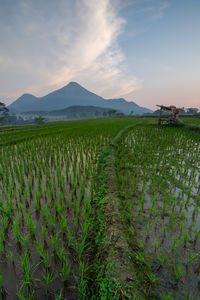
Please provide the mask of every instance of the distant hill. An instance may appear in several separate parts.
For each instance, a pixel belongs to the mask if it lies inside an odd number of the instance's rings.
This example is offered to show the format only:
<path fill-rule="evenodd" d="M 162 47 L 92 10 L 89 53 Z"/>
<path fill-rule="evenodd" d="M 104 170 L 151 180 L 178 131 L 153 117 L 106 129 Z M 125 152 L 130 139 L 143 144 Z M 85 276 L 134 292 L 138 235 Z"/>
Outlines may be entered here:
<path fill-rule="evenodd" d="M 42 116 L 48 119 L 74 119 L 87 118 L 104 117 L 111 116 L 115 116 L 120 114 L 119 111 L 115 110 L 111 108 L 107 108 L 91 106 L 71 106 L 69 107 L 61 110 L 47 111 L 32 111 L 24 112 L 23 111 L 22 116 L 27 117 L 31 117 Z"/>
<path fill-rule="evenodd" d="M 129 102 L 122 98 L 118 99 L 105 99 L 87 90 L 77 83 L 75 82 L 70 82 L 69 84 L 62 88 L 52 92 L 45 96 L 41 97 L 36 97 L 30 94 L 24 94 L 15 101 L 7 107 L 12 111 L 16 111 L 14 112 L 19 113 L 30 111 L 50 111 L 64 109 L 71 106 L 93 106 L 116 109 L 126 114 L 130 114 L 131 113 L 141 115 L 145 113 L 149 113 L 152 111 L 146 108 L 141 107 L 134 102 Z"/>

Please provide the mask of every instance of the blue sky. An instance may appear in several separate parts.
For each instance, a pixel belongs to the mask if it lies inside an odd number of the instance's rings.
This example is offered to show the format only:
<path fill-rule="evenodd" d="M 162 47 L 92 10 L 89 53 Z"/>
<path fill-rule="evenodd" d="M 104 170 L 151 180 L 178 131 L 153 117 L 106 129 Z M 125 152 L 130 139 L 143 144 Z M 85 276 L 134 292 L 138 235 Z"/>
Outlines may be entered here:
<path fill-rule="evenodd" d="M 200 1 L 172 0 L 100 0 L 0 0 L 0 100 L 9 104 L 25 92 L 40 96 L 66 85 L 71 81 L 76 81 L 88 89 L 106 98 L 123 97 L 129 101 L 134 101 L 140 105 L 154 109 L 156 104 L 173 104 L 187 107 L 191 106 L 200 107 Z"/>

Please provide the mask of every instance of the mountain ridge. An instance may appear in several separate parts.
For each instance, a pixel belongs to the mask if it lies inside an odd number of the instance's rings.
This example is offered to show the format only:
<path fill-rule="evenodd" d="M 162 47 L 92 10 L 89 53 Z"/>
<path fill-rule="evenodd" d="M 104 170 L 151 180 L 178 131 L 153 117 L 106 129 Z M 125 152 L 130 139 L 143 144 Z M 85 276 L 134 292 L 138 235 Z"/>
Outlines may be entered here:
<path fill-rule="evenodd" d="M 118 113 L 118 111 L 111 108 L 107 108 L 94 106 L 81 106 L 78 105 L 74 106 L 70 106 L 64 109 L 51 111 L 33 111 L 23 112 L 22 115 L 39 115 L 43 116 L 47 115 L 52 116 L 50 115 L 59 116 L 65 115 L 68 113 L 85 113 L 90 112 L 88 113 L 95 112 L 111 112 L 109 111 L 113 112 Z"/>
<path fill-rule="evenodd" d="M 151 112 L 151 110 L 143 107 L 141 107 L 134 102 L 127 102 L 124 98 L 110 99 L 106 99 L 94 93 L 89 91 L 76 82 L 73 81 L 61 88 L 53 91 L 46 95 L 41 97 L 37 97 L 31 94 L 24 94 L 17 99 L 11 104 L 8 107 L 9 109 L 18 113 L 29 111 L 40 111 L 44 110 L 47 111 L 63 109 L 72 106 L 77 105 L 88 106 L 92 105 L 93 106 L 104 107 L 116 109 L 126 114 L 130 114 L 132 111 L 136 114 L 140 114 Z"/>

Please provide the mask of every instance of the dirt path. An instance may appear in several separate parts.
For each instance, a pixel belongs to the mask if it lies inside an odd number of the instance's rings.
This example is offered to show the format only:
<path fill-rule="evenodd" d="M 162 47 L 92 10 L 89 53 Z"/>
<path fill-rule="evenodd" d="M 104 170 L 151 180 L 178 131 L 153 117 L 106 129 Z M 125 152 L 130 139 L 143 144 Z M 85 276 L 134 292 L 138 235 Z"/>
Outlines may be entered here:
<path fill-rule="evenodd" d="M 91 284 L 93 290 L 96 290 L 96 294 L 93 299 L 156 299 L 152 293 L 152 281 L 150 284 L 149 276 L 151 275 L 151 271 L 144 259 L 142 255 L 142 250 L 137 244 L 135 237 L 133 224 L 131 220 L 127 220 L 126 211 L 126 203 L 120 199 L 119 192 L 119 188 L 117 184 L 115 168 L 116 168 L 115 145 L 121 137 L 139 123 L 126 127 L 124 130 L 120 131 L 110 144 L 103 151 L 99 161 L 99 168 L 97 182 L 96 196 L 93 204 L 95 209 L 94 223 L 94 227 L 96 231 L 96 237 L 94 242 L 95 254 L 93 258 L 93 268 L 92 275 L 94 280 Z"/>

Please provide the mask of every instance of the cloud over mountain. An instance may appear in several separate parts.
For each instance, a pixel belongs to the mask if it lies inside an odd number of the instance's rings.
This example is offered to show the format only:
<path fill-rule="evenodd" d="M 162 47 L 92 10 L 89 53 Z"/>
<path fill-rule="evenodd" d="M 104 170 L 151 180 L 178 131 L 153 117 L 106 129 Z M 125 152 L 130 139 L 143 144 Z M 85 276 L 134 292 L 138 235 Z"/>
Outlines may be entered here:
<path fill-rule="evenodd" d="M 118 16 L 118 1 L 106 0 L 97 1 L 77 0 L 60 1 L 46 0 L 42 1 L 36 0 L 28 0 L 30 1 L 19 0 L 10 5 L 2 4 L 4 15 L 0 13 L 1 20 L 0 23 L 0 34 L 3 38 L 2 48 L 0 52 L 0 70 L 1 94 L 8 94 L 11 85 L 17 97 L 25 89 L 40 95 L 48 91 L 61 86 L 67 81 L 76 80 L 106 97 L 120 96 L 131 92 L 141 84 L 135 77 L 127 76 L 124 64 L 125 58 L 117 43 L 119 35 L 122 33 L 125 20 Z M 4 20 L 6 15 L 8 21 Z"/>

